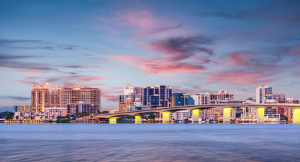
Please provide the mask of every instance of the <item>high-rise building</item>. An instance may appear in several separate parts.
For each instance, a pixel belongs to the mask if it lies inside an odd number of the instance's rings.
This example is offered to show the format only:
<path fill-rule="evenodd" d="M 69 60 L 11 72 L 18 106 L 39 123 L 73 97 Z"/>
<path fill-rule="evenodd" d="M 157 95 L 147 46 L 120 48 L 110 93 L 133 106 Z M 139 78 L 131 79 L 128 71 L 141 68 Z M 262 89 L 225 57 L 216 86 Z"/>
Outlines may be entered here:
<path fill-rule="evenodd" d="M 39 86 L 41 87 L 36 86 L 38 87 L 33 86 L 31 93 L 31 107 L 32 111 L 38 112 L 42 111 L 43 112 L 45 107 L 49 107 L 49 91 L 47 87 Z M 47 81 L 45 86 L 48 86 L 48 82 Z"/>
<path fill-rule="evenodd" d="M 33 86 L 33 88 L 31 92 L 31 107 L 32 111 L 37 111 L 35 112 L 44 111 L 45 106 L 46 107 L 62 107 L 62 96 L 61 94 L 62 90 L 60 87 L 56 87 L 50 86 L 48 82 L 45 82 L 47 83 L 43 86 L 37 87 Z"/>
<path fill-rule="evenodd" d="M 40 111 L 44 112 L 44 108 L 46 107 L 51 108 L 55 107 L 58 108 L 67 108 L 67 105 L 73 103 L 78 103 L 82 101 L 86 104 L 91 104 L 98 105 L 98 109 L 100 112 L 101 108 L 101 91 L 97 88 L 92 88 L 79 85 L 72 88 L 66 88 L 62 89 L 61 87 L 56 87 L 50 86 L 48 82 L 43 86 L 37 87 L 34 86 L 31 92 L 31 111 L 33 111 L 40 112 Z"/>
<path fill-rule="evenodd" d="M 97 88 L 92 88 L 84 86 L 82 86 L 79 84 L 80 85 L 70 88 L 65 88 L 63 89 L 62 98 L 62 103 L 63 107 L 67 107 L 68 104 L 77 104 L 81 102 L 81 101 L 85 104 L 89 104 L 98 105 L 98 110 L 101 111 L 101 90 L 100 90 Z"/>
<path fill-rule="evenodd" d="M 191 95 L 191 96 L 194 100 L 195 105 L 205 105 L 209 104 L 209 94 L 208 92 L 206 93 L 202 93 Z"/>
<path fill-rule="evenodd" d="M 143 87 L 124 87 L 124 95 L 134 95 L 132 94 L 137 95 L 143 95 Z"/>
<path fill-rule="evenodd" d="M 151 109 L 159 107 L 170 107 L 172 102 L 172 88 L 164 85 L 160 85 L 156 86 L 148 86 L 144 88 L 143 93 L 143 105 L 147 106 Z"/>
<path fill-rule="evenodd" d="M 259 104 L 263 104 L 267 101 L 265 100 L 273 99 L 272 90 L 272 86 L 265 85 L 263 86 L 258 86 L 256 89 L 256 103 Z"/>
<path fill-rule="evenodd" d="M 194 100 L 190 95 L 183 93 L 173 93 L 172 96 L 172 103 L 171 105 L 172 107 L 177 106 L 195 105 L 195 101 Z"/>

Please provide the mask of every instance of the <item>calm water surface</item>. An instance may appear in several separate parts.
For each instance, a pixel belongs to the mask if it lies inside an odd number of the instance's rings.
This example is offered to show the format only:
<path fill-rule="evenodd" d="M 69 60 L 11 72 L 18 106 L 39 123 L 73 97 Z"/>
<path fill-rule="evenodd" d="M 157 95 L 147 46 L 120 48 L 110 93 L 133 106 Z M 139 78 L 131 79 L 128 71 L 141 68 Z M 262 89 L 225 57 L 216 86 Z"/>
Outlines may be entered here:
<path fill-rule="evenodd" d="M 300 161 L 300 125 L 276 124 L 169 124 L 0 124 L 0 161 Z"/>

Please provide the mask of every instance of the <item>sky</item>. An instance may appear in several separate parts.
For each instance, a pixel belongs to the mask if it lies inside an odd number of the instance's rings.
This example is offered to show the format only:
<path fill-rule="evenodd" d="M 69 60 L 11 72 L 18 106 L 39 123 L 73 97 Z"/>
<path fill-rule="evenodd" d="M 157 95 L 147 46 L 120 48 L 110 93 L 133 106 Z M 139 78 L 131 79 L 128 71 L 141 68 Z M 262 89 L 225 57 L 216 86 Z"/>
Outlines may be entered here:
<path fill-rule="evenodd" d="M 47 80 L 51 86 L 71 87 L 79 84 L 101 89 L 101 106 L 103 110 L 112 109 L 118 109 L 118 95 L 123 94 L 124 86 L 135 86 L 166 85 L 172 87 L 173 92 L 182 92 L 190 94 L 205 92 L 217 92 L 223 89 L 234 94 L 234 99 L 245 99 L 249 97 L 255 97 L 255 88 L 260 85 L 268 84 L 273 87 L 273 91 L 285 93 L 286 97 L 300 98 L 300 9 L 300 1 L 294 0 L 218 0 L 211 1 L 195 0 L 93 0 L 60 0 L 42 1 L 0 0 L 0 111 L 10 109 L 15 105 L 25 104 L 30 105 L 30 95 L 32 86 L 42 86 Z"/>

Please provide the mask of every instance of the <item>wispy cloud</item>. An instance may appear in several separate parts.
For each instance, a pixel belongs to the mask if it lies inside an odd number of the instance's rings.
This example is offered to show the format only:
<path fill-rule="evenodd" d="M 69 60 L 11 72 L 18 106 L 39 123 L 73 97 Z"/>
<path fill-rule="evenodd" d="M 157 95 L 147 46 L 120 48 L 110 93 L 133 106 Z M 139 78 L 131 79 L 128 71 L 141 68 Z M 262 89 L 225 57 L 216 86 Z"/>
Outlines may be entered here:
<path fill-rule="evenodd" d="M 5 99 L 14 100 L 21 101 L 30 100 L 31 98 L 30 97 L 26 97 L 12 96 L 0 96 L 0 99 Z"/>
<path fill-rule="evenodd" d="M 284 49 L 285 53 L 284 54 L 293 56 L 297 56 L 298 55 L 299 57 L 300 53 L 300 44 L 296 44 L 294 45 L 293 45 Z"/>
<path fill-rule="evenodd" d="M 234 84 L 242 85 L 246 84 L 251 85 L 257 85 L 267 83 L 271 81 L 272 80 L 268 78 L 279 74 L 280 73 L 271 73 L 264 71 L 259 71 L 261 72 L 250 70 L 219 70 L 221 71 L 213 72 L 209 72 L 205 73 L 205 78 L 202 80 L 205 80 L 207 82 L 203 85 L 206 86 L 214 84 L 219 84 L 236 85 Z"/>
<path fill-rule="evenodd" d="M 147 47 L 147 49 L 153 51 L 161 53 L 162 55 L 155 57 L 143 57 L 124 55 L 114 56 L 110 56 L 110 57 L 126 63 L 132 65 L 136 66 L 141 67 L 145 75 L 149 75 L 161 73 L 172 72 L 184 71 L 194 75 L 194 71 L 204 71 L 209 69 L 203 65 L 212 62 L 208 59 L 215 53 L 207 46 L 214 44 L 214 42 L 212 38 L 200 35 L 201 36 L 185 37 L 174 37 L 162 40 L 158 40 L 150 43 Z"/>
<path fill-rule="evenodd" d="M 210 37 L 199 35 L 200 36 L 174 37 L 162 40 L 155 41 L 149 44 L 149 49 L 154 51 L 161 52 L 167 55 L 167 59 L 171 61 L 179 61 L 187 59 L 193 56 L 197 58 L 202 61 L 208 62 L 210 61 L 206 59 L 214 54 L 212 49 L 211 49 L 206 46 L 214 44 L 214 40 Z"/>
<path fill-rule="evenodd" d="M 115 95 L 111 95 L 107 94 L 101 92 L 101 98 L 102 98 L 108 102 L 119 102 L 119 97 Z"/>
<path fill-rule="evenodd" d="M 39 85 L 37 82 L 31 81 L 27 81 L 17 80 L 12 81 L 14 82 L 21 83 L 22 84 L 30 86 L 34 86 Z"/>
<path fill-rule="evenodd" d="M 180 24 L 178 25 L 177 25 L 169 27 L 160 27 L 149 31 L 145 31 L 137 34 L 138 35 L 130 39 L 130 42 L 132 42 L 136 40 L 137 39 L 145 38 L 146 37 L 156 34 L 164 32 L 171 30 L 177 29 L 181 27 L 182 25 Z"/>
<path fill-rule="evenodd" d="M 282 15 L 279 15 L 275 13 L 276 10 L 280 9 L 280 7 L 270 7 L 266 8 L 260 8 L 249 10 L 240 10 L 236 11 L 232 10 L 231 11 L 227 11 L 223 9 L 219 11 L 207 12 L 203 12 L 199 13 L 199 16 L 202 17 L 217 17 L 229 19 L 240 20 L 251 20 L 249 21 L 258 20 L 265 20 L 263 21 L 270 20 L 282 20 L 294 17 L 295 15 L 286 14 Z"/>
<path fill-rule="evenodd" d="M 37 72 L 33 71 L 32 72 L 28 71 L 30 72 L 21 72 L 22 74 L 27 75 L 32 75 L 39 76 L 43 76 L 43 75 Z"/>

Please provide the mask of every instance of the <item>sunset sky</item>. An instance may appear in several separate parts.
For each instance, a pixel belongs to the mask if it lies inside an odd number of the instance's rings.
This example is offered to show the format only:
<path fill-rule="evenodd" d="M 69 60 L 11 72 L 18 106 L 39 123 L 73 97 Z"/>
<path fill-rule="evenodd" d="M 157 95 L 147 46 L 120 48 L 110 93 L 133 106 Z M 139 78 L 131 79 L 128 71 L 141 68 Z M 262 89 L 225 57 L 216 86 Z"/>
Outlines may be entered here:
<path fill-rule="evenodd" d="M 98 88 L 102 90 L 101 94 L 102 109 L 118 109 L 118 95 L 122 94 L 124 86 L 166 85 L 172 87 L 174 92 L 184 92 L 191 94 L 202 92 L 216 92 L 224 89 L 234 94 L 236 99 L 245 99 L 249 97 L 255 97 L 255 88 L 259 85 L 267 84 L 273 87 L 273 91 L 285 93 L 286 97 L 300 98 L 300 1 L 284 0 L 280 1 L 272 0 L 244 0 L 196 1 L 162 0 L 152 1 L 134 0 L 122 0 L 52 1 L 38 0 L 34 1 L 0 0 L 0 106 L 2 110 L 24 103 L 30 106 L 30 93 L 33 85 L 43 85 L 47 80 L 51 85 L 66 87 L 80 84 Z"/>

